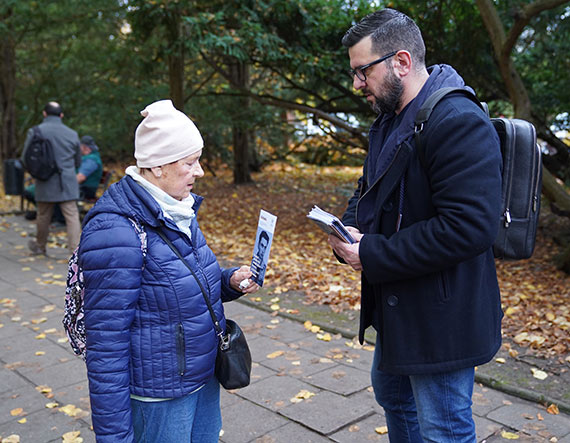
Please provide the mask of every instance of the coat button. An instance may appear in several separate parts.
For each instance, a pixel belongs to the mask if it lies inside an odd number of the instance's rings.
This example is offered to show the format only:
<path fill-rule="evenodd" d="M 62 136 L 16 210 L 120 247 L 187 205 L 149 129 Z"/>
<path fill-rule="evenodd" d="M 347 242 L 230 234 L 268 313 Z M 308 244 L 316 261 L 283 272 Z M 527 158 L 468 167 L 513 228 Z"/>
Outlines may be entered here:
<path fill-rule="evenodd" d="M 392 201 L 386 201 L 382 207 L 382 208 L 384 212 L 388 212 L 392 211 L 393 207 L 394 206 Z"/>
<path fill-rule="evenodd" d="M 387 299 L 387 304 L 390 306 L 394 307 L 397 305 L 398 305 L 399 300 L 397 296 L 393 295 L 389 295 Z"/>

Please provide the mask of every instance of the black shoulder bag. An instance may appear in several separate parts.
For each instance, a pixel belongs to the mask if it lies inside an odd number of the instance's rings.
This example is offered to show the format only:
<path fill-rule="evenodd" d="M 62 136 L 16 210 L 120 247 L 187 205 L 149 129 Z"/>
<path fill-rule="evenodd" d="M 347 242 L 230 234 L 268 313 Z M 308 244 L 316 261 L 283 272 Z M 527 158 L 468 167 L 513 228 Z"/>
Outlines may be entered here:
<path fill-rule="evenodd" d="M 251 355 L 245 336 L 238 324 L 232 320 L 226 318 L 226 334 L 224 334 L 210 302 L 209 298 L 201 282 L 193 270 L 184 258 L 167 237 L 166 234 L 159 229 L 157 233 L 165 242 L 190 271 L 197 282 L 200 288 L 213 322 L 216 333 L 219 339 L 218 349 L 215 366 L 215 375 L 222 386 L 226 389 L 236 389 L 248 386 L 250 382 L 250 378 L 252 362 Z"/>

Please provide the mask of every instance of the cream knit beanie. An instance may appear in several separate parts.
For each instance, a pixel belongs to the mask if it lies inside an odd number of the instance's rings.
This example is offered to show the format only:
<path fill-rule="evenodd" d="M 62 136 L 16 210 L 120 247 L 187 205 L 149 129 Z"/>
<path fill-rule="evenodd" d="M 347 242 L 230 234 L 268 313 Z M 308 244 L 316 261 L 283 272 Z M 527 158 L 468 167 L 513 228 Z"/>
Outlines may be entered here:
<path fill-rule="evenodd" d="M 135 134 L 135 156 L 138 168 L 150 168 L 163 165 L 177 161 L 201 150 L 204 145 L 200 132 L 194 124 L 186 115 L 175 108 L 170 100 L 160 100 L 149 105 L 140 113 L 144 118 L 137 128 Z"/>

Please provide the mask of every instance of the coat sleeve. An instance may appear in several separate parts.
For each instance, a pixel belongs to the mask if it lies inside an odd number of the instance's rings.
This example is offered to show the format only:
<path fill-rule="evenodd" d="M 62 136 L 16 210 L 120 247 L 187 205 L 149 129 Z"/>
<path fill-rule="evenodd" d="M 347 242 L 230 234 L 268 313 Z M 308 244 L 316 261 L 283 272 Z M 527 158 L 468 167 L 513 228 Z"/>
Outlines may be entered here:
<path fill-rule="evenodd" d="M 84 229 L 79 250 L 80 264 L 83 269 L 85 284 L 85 297 L 84 301 L 87 344 L 87 365 L 93 426 L 98 442 L 134 442 L 130 401 L 130 328 L 134 318 L 135 308 L 141 289 L 143 259 L 140 242 L 133 227 L 128 220 L 121 216 L 101 215 L 91 220 Z"/>
<path fill-rule="evenodd" d="M 242 296 L 244 294 L 231 288 L 230 283 L 230 279 L 232 275 L 239 267 L 233 267 L 231 268 L 222 268 L 222 277 L 221 284 L 222 282 L 221 291 L 221 297 L 223 302 L 232 301 Z"/>
<path fill-rule="evenodd" d="M 33 133 L 33 130 L 30 128 L 27 133 L 26 139 L 25 140 L 24 145 L 20 159 L 21 160 L 23 165 L 27 168 L 27 166 L 25 163 L 25 155 L 31 141 Z"/>
<path fill-rule="evenodd" d="M 357 187 L 354 192 L 352 197 L 348 200 L 347 208 L 344 213 L 342 217 L 342 221 L 345 226 L 349 226 L 357 228 L 356 213 L 356 207 L 361 194 L 362 187 L 365 179 L 364 175 L 358 179 L 358 183 Z"/>
<path fill-rule="evenodd" d="M 501 157 L 498 137 L 488 118 L 466 99 L 461 98 L 461 102 L 457 101 L 443 105 L 436 118 L 435 110 L 424 135 L 424 143 L 427 173 L 435 214 L 427 219 L 415 222 L 390 235 L 378 234 L 365 235 L 360 242 L 359 252 L 365 275 L 371 284 L 416 277 L 445 269 L 481 254 L 491 247 L 497 234 L 500 209 L 501 179 Z M 406 204 L 413 204 L 414 189 L 406 188 Z M 406 210 L 404 206 L 404 221 L 406 216 Z"/>

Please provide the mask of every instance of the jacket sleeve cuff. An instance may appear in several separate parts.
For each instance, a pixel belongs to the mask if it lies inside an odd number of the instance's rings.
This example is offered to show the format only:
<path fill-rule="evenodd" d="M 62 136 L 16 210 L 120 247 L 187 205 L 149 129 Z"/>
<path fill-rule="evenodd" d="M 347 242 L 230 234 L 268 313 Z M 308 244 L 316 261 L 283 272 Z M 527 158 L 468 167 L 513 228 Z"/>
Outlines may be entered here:
<path fill-rule="evenodd" d="M 243 294 L 242 292 L 234 290 L 230 285 L 230 279 L 234 272 L 240 268 L 238 267 L 234 267 L 230 268 L 222 269 L 222 289 L 221 294 L 222 302 L 226 302 L 234 300 L 242 296 Z"/>

